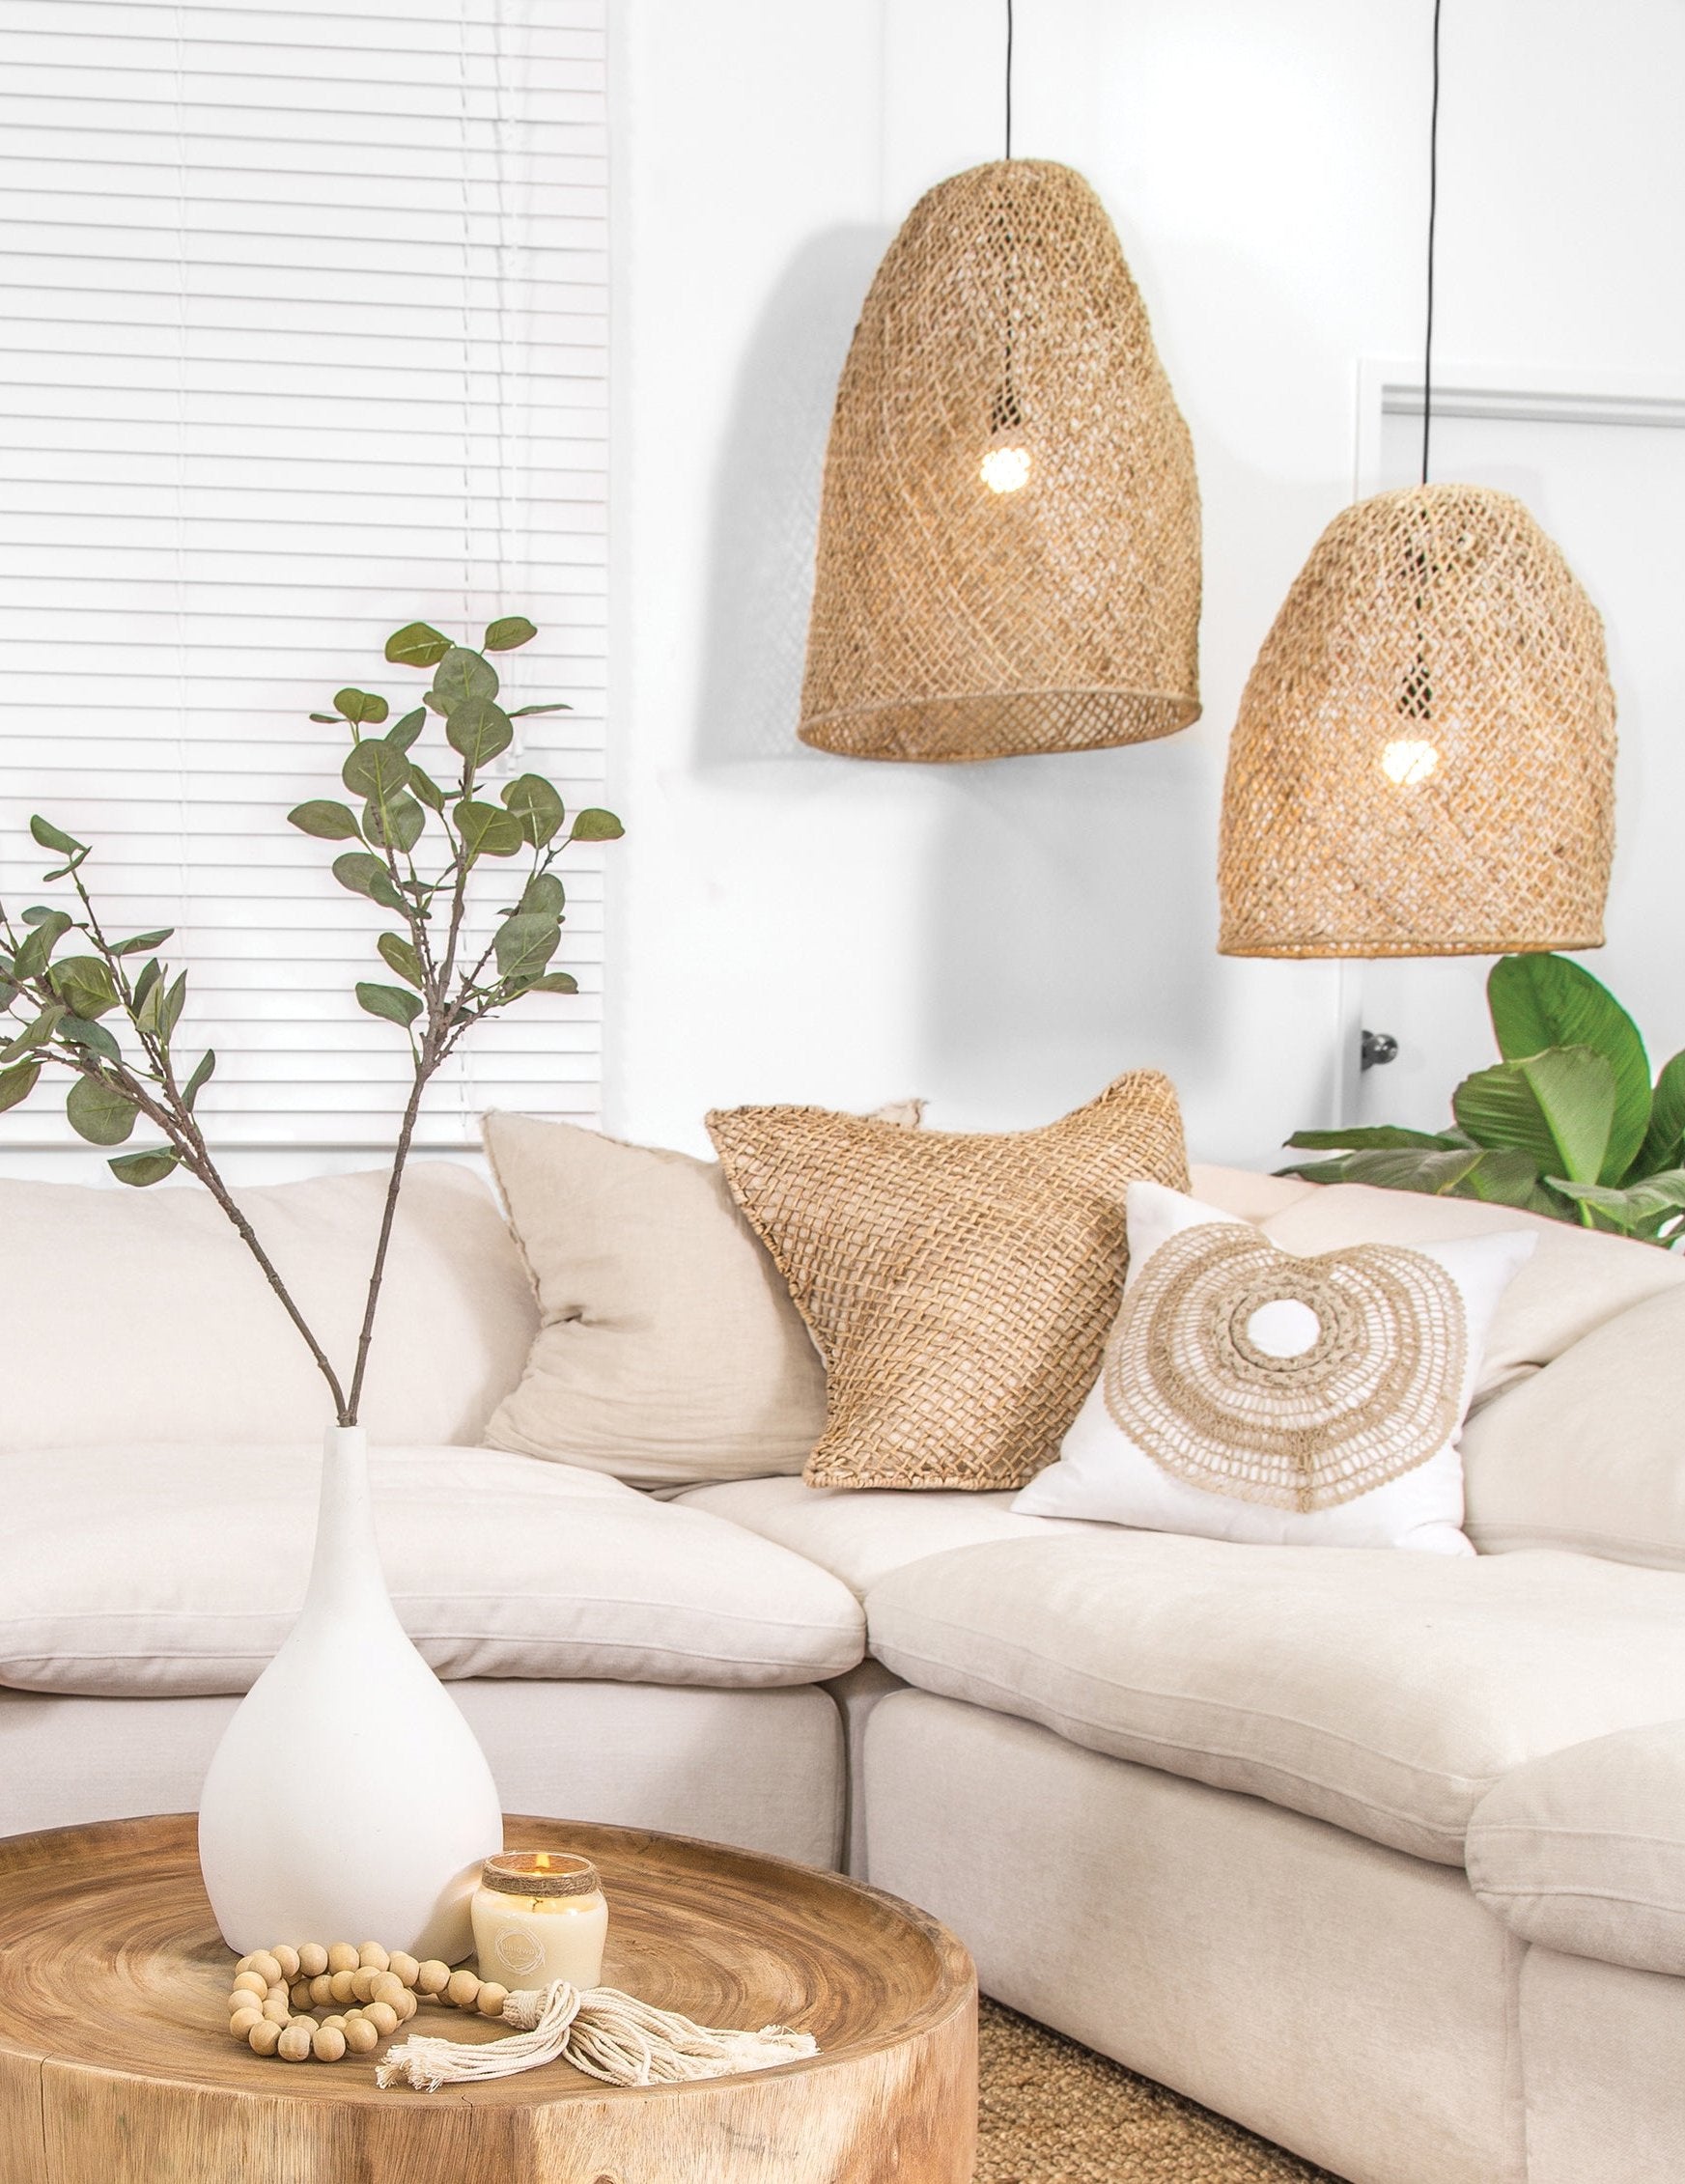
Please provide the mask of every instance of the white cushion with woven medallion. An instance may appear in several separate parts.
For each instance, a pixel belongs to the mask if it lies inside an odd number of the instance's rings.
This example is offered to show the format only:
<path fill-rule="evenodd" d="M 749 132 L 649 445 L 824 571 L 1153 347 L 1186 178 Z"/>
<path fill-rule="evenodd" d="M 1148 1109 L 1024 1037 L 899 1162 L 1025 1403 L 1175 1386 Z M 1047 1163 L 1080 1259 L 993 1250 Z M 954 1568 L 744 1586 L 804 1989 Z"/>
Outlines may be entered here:
<path fill-rule="evenodd" d="M 1099 1378 L 1062 1445 L 1060 1460 L 1031 1482 L 1012 1504 L 1018 1514 L 1092 1520 L 1256 1544 L 1395 1547 L 1467 1555 L 1457 1436 L 1478 1379 L 1482 1350 L 1500 1297 L 1535 1242 L 1525 1230 L 1419 1246 L 1355 1245 L 1312 1257 L 1278 1249 L 1259 1228 L 1159 1185 L 1137 1182 L 1129 1190 L 1130 1277 Z"/>

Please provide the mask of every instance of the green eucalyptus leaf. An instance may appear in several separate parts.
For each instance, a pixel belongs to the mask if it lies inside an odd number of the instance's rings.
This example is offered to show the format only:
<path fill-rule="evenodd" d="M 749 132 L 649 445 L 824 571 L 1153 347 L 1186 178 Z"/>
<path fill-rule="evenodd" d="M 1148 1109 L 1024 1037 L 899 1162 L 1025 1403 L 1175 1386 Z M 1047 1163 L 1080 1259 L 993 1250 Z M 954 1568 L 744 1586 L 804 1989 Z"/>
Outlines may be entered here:
<path fill-rule="evenodd" d="M 447 741 L 476 770 L 508 747 L 515 736 L 511 720 L 491 697 L 479 696 L 467 699 L 451 710 L 446 720 Z"/>
<path fill-rule="evenodd" d="M 404 910 L 405 903 L 383 861 L 368 851 L 348 853 L 335 859 L 331 869 L 336 880 L 350 890 L 364 895 L 380 906 L 392 910 Z"/>
<path fill-rule="evenodd" d="M 411 761 L 409 789 L 431 809 L 442 816 L 446 801 L 445 794 L 421 767 Z"/>
<path fill-rule="evenodd" d="M 154 958 L 148 962 L 136 978 L 133 988 L 133 1004 L 137 1018 L 145 1007 L 151 994 L 161 977 L 161 966 L 157 959 Z"/>
<path fill-rule="evenodd" d="M 339 801 L 330 799 L 313 799 L 296 806 L 288 815 L 289 823 L 313 838 L 327 840 L 355 839 L 358 832 L 357 822 L 349 808 Z"/>
<path fill-rule="evenodd" d="M 13 1003 L 16 998 L 20 990 L 9 977 L 0 974 L 0 1011 L 10 1010 Z"/>
<path fill-rule="evenodd" d="M 60 1002 L 45 1003 L 28 1025 L 0 1051 L 0 1066 L 10 1065 L 37 1048 L 48 1044 L 69 1012 Z"/>
<path fill-rule="evenodd" d="M 172 936 L 174 928 L 160 929 L 135 936 L 116 945 L 111 952 L 121 958 L 147 952 L 159 946 Z"/>
<path fill-rule="evenodd" d="M 103 1147 L 125 1142 L 134 1130 L 137 1112 L 130 1101 L 118 1089 L 101 1078 L 82 1077 L 73 1081 L 66 1098 L 66 1115 L 72 1128 L 88 1142 Z"/>
<path fill-rule="evenodd" d="M 57 1026 L 57 1036 L 65 1042 L 111 1060 L 121 1060 L 121 1049 L 113 1034 L 101 1023 L 73 1016 L 66 1016 Z"/>
<path fill-rule="evenodd" d="M 311 721 L 322 724 L 336 725 L 342 725 L 341 716 L 336 714 L 331 714 L 313 712 L 307 716 Z"/>
<path fill-rule="evenodd" d="M 1460 1126 L 1483 1147 L 1516 1147 L 1531 1157 L 1541 1175 L 1565 1174 L 1579 1183 L 1599 1181 L 1616 1110 L 1617 1087 L 1615 1070 L 1607 1056 L 1583 1046 L 1556 1047 L 1476 1073 L 1464 1080 L 1453 1093 L 1453 1111 Z"/>
<path fill-rule="evenodd" d="M 621 838 L 625 830 L 619 819 L 611 812 L 596 807 L 588 807 L 576 814 L 569 838 L 576 841 L 604 841 Z"/>
<path fill-rule="evenodd" d="M 190 1075 L 183 1090 L 183 1103 L 189 1110 L 193 1108 L 199 1092 L 213 1075 L 216 1065 L 215 1050 L 208 1049 Z"/>
<path fill-rule="evenodd" d="M 496 619 L 487 628 L 483 640 L 483 648 L 488 651 L 509 651 L 524 645 L 538 633 L 535 626 L 525 617 L 516 615 Z"/>
<path fill-rule="evenodd" d="M 551 714 L 574 710 L 570 704 L 560 701 L 528 704 L 510 710 L 510 716 L 514 718 Z"/>
<path fill-rule="evenodd" d="M 1488 980 L 1489 1012 L 1503 1060 L 1516 1063 L 1549 1049 L 1583 1048 L 1604 1056 L 1614 1072 L 1616 1098 L 1600 1177 L 1583 1179 L 1615 1183 L 1626 1172 L 1645 1139 L 1651 1106 L 1650 1071 L 1643 1038 L 1630 1016 L 1597 978 L 1567 957 L 1545 953 L 1502 957 L 1493 967 Z"/>
<path fill-rule="evenodd" d="M 545 969 L 560 942 L 560 926 L 553 918 L 519 911 L 507 918 L 498 929 L 493 942 L 499 973 L 505 978 L 534 977 Z"/>
<path fill-rule="evenodd" d="M 0 1073 L 0 1112 L 9 1109 L 27 1098 L 40 1077 L 42 1065 L 40 1061 L 25 1060 Z"/>
<path fill-rule="evenodd" d="M 408 787 L 410 769 L 406 753 L 383 738 L 369 738 L 357 744 L 348 755 L 341 769 L 342 779 L 348 790 L 365 798 L 391 798 Z"/>
<path fill-rule="evenodd" d="M 160 988 L 163 997 L 158 1006 L 157 1017 L 159 1035 L 165 1046 L 170 1041 L 183 1012 L 186 995 L 188 974 L 183 970 L 166 990 Z"/>
<path fill-rule="evenodd" d="M 371 799 L 364 809 L 363 826 L 366 839 L 379 847 L 389 847 L 407 854 L 421 836 L 425 826 L 425 814 L 422 804 L 408 792 L 401 792 L 382 804 Z"/>
<path fill-rule="evenodd" d="M 1628 1177 L 1632 1181 L 1685 1162 L 1685 1050 L 1671 1057 L 1659 1073 L 1653 1092 L 1648 1131 Z"/>
<path fill-rule="evenodd" d="M 564 972 L 548 972 L 531 981 L 528 991 L 566 994 L 573 994 L 578 992 L 576 979 L 571 974 Z"/>
<path fill-rule="evenodd" d="M 386 641 L 383 655 L 389 663 L 431 668 L 443 659 L 451 649 L 451 639 L 425 622 L 415 622 L 395 632 Z"/>
<path fill-rule="evenodd" d="M 535 847 L 542 847 L 552 839 L 563 824 L 566 815 L 563 800 L 552 785 L 543 776 L 528 772 L 507 783 L 499 792 L 502 803 L 520 822 L 526 840 Z"/>
<path fill-rule="evenodd" d="M 453 817 L 469 862 L 482 855 L 507 856 L 517 854 L 523 845 L 524 839 L 519 823 L 507 812 L 498 806 L 464 798 L 454 806 Z"/>
<path fill-rule="evenodd" d="M 357 982 L 354 994 L 360 1006 L 370 1014 L 407 1028 L 420 1013 L 423 1004 L 419 996 L 397 988 L 370 982 Z"/>
<path fill-rule="evenodd" d="M 115 1178 L 126 1185 L 143 1188 L 162 1180 L 172 1172 L 179 1163 L 181 1156 L 173 1150 L 157 1149 L 137 1152 L 114 1158 L 107 1163 Z"/>
<path fill-rule="evenodd" d="M 418 706 L 399 719 L 387 733 L 386 742 L 407 752 L 419 737 L 426 723 L 427 714 L 425 706 Z"/>
<path fill-rule="evenodd" d="M 378 725 L 387 718 L 389 710 L 387 702 L 383 697 L 351 686 L 336 691 L 333 702 L 345 719 L 353 723 Z"/>
<path fill-rule="evenodd" d="M 38 979 L 43 974 L 57 942 L 71 927 L 72 920 L 63 912 L 55 910 L 35 915 L 27 910 L 23 917 L 33 928 L 17 950 L 14 960 L 14 972 L 20 981 Z"/>
<path fill-rule="evenodd" d="M 88 846 L 76 840 L 39 815 L 30 818 L 29 827 L 32 838 L 39 845 L 63 855 L 73 856 L 86 854 Z"/>
<path fill-rule="evenodd" d="M 559 920 L 565 910 L 565 890 L 560 880 L 550 873 L 539 873 L 528 880 L 518 907 L 520 912 L 541 914 Z"/>
<path fill-rule="evenodd" d="M 378 951 L 389 967 L 417 990 L 422 990 L 424 983 L 420 958 L 413 944 L 397 935 L 383 932 L 377 940 Z"/>
<path fill-rule="evenodd" d="M 120 996 L 114 977 L 105 963 L 96 955 L 62 957 L 51 965 L 48 976 L 52 989 L 74 1016 L 85 1019 L 96 1019 L 118 1005 Z"/>
<path fill-rule="evenodd" d="M 428 696 L 448 715 L 472 699 L 497 697 L 500 682 L 495 669 L 477 652 L 468 648 L 452 646 L 436 666 Z"/>

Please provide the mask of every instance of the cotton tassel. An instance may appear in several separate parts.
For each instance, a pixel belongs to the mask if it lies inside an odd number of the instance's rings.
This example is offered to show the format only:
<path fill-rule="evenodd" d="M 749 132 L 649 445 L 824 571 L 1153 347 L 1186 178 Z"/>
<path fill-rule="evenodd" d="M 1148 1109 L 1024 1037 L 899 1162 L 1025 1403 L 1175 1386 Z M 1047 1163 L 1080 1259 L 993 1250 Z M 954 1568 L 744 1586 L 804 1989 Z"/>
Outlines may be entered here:
<path fill-rule="evenodd" d="M 513 2036 L 477 2045 L 417 2035 L 391 2049 L 377 2069 L 378 2084 L 385 2088 L 406 2078 L 413 2089 L 433 2091 L 445 2085 L 491 2080 L 564 2059 L 585 2074 L 609 2085 L 636 2086 L 719 2077 L 812 2058 L 819 2051 L 813 2036 L 775 2024 L 756 2032 L 710 2029 L 609 1988 L 581 1991 L 560 1979 L 544 1990 L 512 1992 L 502 2004 L 501 2019 L 515 2029 Z"/>

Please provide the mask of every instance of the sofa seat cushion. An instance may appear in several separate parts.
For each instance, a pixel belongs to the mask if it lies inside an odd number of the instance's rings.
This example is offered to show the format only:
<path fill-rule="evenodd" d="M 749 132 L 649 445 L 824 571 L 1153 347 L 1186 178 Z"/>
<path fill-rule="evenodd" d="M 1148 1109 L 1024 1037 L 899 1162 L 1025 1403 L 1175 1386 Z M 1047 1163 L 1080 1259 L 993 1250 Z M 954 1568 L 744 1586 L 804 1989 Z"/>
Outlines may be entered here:
<path fill-rule="evenodd" d="M 1685 1721 L 1671 1721 L 1607 1736 L 1553 1753 L 1506 1776 L 1477 1806 L 1469 1829 L 1467 1858 L 1470 1882 L 1482 1903 L 1522 1938 L 1564 1952 L 1646 1971 L 1685 1976 Z"/>
<path fill-rule="evenodd" d="M 891 1573 L 866 1594 L 871 1649 L 897 1675 L 927 1690 L 1036 1721 L 1084 1747 L 1280 1804 L 1423 1859 L 1460 1865 L 1471 1813 L 1497 1778 L 1525 1762 L 1596 1735 L 1673 1717 L 1685 1683 L 1685 1578 L 1553 1552 L 1469 1558 L 1247 1545 L 1172 1535 L 1098 1531 L 966 1549 Z"/>
<path fill-rule="evenodd" d="M 1087 1532 L 1097 1528 L 1083 1523 L 1014 1515 L 1011 1491 L 989 1493 L 812 1488 L 797 1477 L 770 1477 L 696 1488 L 678 1498 L 688 1506 L 712 1513 L 796 1553 L 835 1577 L 861 1598 L 879 1580 L 906 1564 L 960 1548 L 1004 1540 L 1044 1538 L 1054 1531 Z"/>
<path fill-rule="evenodd" d="M 598 1679 L 727 1688 L 805 1684 L 845 1672 L 862 1658 L 864 1623 L 847 1587 L 789 1551 L 704 1512 L 658 1502 L 599 1473 L 484 1448 L 408 1445 L 371 1452 L 372 1483 L 383 1564 L 400 1618 L 443 1678 Z M 321 1453 L 310 1446 L 226 1447 L 198 1444 L 69 1451 L 0 1456 L 0 1684 L 40 1692 L 113 1695 L 228 1694 L 246 1690 L 285 1638 L 303 1599 L 313 1535 Z"/>

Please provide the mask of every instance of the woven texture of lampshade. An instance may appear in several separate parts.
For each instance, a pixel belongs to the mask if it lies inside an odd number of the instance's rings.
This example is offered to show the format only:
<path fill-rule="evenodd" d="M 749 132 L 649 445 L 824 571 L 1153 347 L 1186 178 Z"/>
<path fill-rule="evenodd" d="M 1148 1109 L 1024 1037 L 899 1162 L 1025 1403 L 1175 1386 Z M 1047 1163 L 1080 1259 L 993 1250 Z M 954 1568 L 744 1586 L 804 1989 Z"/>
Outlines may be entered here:
<path fill-rule="evenodd" d="M 1222 953 L 1251 956 L 1380 958 L 1579 949 L 1600 945 L 1614 842 L 1615 709 L 1600 618 L 1557 547 L 1518 499 L 1488 488 L 1437 483 L 1374 496 L 1345 510 L 1325 531 L 1288 594 L 1247 684 L 1230 747 L 1221 829 Z"/>
<path fill-rule="evenodd" d="M 1191 441 L 1154 347 L 1145 310 L 1101 203 L 1081 176 L 1054 162 L 996 161 L 941 182 L 914 206 L 874 278 L 841 378 L 828 453 L 800 732 L 809 745 L 867 759 L 951 761 L 1097 747 L 1164 737 L 1198 717 L 1199 505 Z"/>

